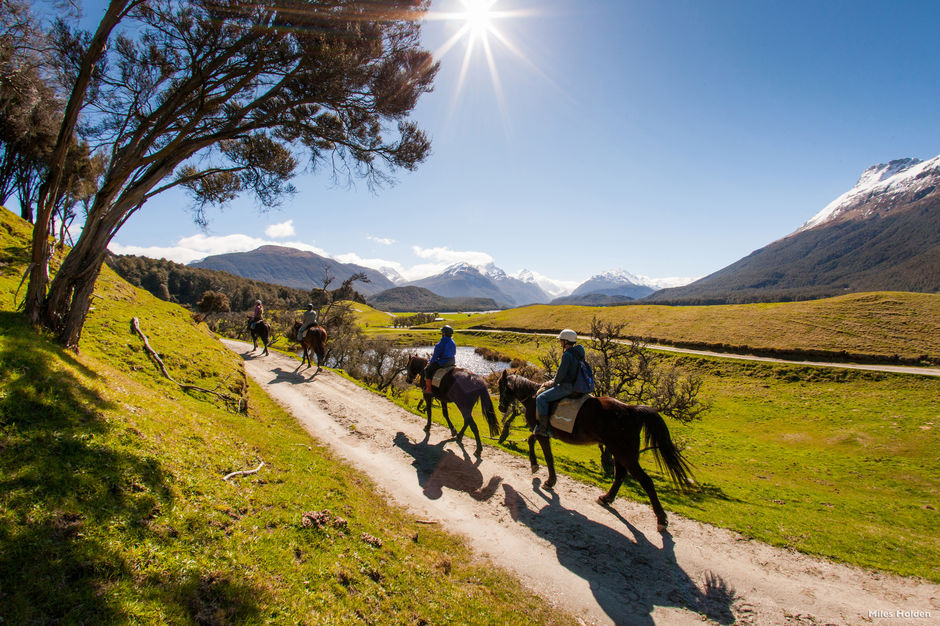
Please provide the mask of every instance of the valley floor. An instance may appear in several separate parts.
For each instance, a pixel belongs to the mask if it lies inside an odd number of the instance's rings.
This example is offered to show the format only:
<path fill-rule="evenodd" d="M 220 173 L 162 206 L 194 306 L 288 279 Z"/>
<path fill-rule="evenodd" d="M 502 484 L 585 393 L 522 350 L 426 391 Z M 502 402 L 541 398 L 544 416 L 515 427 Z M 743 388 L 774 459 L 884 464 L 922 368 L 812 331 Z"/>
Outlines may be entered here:
<path fill-rule="evenodd" d="M 458 444 L 436 424 L 428 436 L 422 429 L 424 420 L 330 372 L 298 369 L 296 360 L 277 353 L 257 358 L 244 343 L 225 340 L 225 345 L 244 356 L 246 371 L 311 433 L 382 486 L 387 497 L 409 508 L 423 522 L 462 534 L 480 554 L 515 573 L 532 590 L 591 624 L 789 623 L 897 624 L 897 611 L 911 611 L 904 623 L 932 623 L 940 614 L 940 585 L 866 570 L 769 546 L 719 528 L 671 515 L 670 533 L 658 533 L 650 506 L 619 498 L 610 509 L 595 503 L 600 490 L 562 477 L 553 492 L 540 489 L 545 470 L 533 477 L 525 459 L 486 445 L 482 461 L 474 459 L 472 438 Z"/>

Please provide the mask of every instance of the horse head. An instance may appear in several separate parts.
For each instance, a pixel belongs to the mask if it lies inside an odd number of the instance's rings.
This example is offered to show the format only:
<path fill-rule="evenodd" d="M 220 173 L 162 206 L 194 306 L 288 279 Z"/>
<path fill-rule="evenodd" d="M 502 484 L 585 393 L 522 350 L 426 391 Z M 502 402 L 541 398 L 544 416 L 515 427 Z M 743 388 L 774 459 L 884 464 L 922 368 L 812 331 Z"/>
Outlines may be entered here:
<path fill-rule="evenodd" d="M 409 357 L 407 367 L 406 382 L 411 385 L 415 378 L 427 365 L 427 360 L 412 353 Z"/>

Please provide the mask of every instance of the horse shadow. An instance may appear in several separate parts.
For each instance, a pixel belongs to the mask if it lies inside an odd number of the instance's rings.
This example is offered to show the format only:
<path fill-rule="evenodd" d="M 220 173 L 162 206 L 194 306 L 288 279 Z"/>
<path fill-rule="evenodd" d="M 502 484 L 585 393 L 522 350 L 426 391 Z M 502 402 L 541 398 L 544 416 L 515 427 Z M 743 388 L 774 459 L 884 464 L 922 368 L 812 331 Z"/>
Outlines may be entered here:
<path fill-rule="evenodd" d="M 500 476 L 493 475 L 486 482 L 479 468 L 481 459 L 472 460 L 462 445 L 458 443 L 463 457 L 455 454 L 452 450 L 444 449 L 445 444 L 455 439 L 446 439 L 432 446 L 428 445 L 429 433 L 419 442 L 412 442 L 404 433 L 399 431 L 394 438 L 395 445 L 414 458 L 412 465 L 416 468 L 418 479 L 424 494 L 428 499 L 435 500 L 441 497 L 445 488 L 466 493 L 478 501 L 487 501 L 495 494 L 502 480 Z"/>
<path fill-rule="evenodd" d="M 284 370 L 279 367 L 272 370 L 276 377 L 267 384 L 271 385 L 281 383 L 300 384 L 312 381 L 316 378 L 316 374 L 308 378 L 297 370 L 290 371 Z"/>
<path fill-rule="evenodd" d="M 612 508 L 608 508 L 630 531 L 632 538 L 561 505 L 557 493 L 541 491 L 539 479 L 534 480 L 535 491 L 547 503 L 543 508 L 530 507 L 528 501 L 510 485 L 503 484 L 505 499 L 504 504 L 513 520 L 522 523 L 555 547 L 559 563 L 588 583 L 597 603 L 615 624 L 653 625 L 652 612 L 655 606 L 671 606 L 689 610 L 722 624 L 731 624 L 736 621 L 731 608 L 737 598 L 735 591 L 716 574 L 709 573 L 703 582 L 704 591 L 683 571 L 676 561 L 673 538 L 667 533 L 662 533 L 663 545 L 661 549 L 651 543 L 644 534 Z"/>

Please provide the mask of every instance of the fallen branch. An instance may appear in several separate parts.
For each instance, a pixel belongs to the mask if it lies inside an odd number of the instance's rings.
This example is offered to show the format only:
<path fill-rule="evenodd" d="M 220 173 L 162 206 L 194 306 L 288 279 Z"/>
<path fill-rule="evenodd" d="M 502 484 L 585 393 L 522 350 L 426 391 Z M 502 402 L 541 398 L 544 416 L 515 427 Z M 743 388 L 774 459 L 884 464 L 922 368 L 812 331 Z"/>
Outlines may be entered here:
<path fill-rule="evenodd" d="M 164 377 L 178 385 L 185 391 L 197 391 L 215 396 L 227 402 L 231 402 L 235 406 L 237 411 L 241 413 L 243 400 L 238 398 L 212 390 L 189 384 L 181 383 L 175 380 L 169 373 L 165 365 L 160 357 L 150 345 L 148 339 L 142 331 L 140 327 L 138 318 L 134 317 L 131 321 L 131 325 L 132 331 L 136 333 L 142 338 L 145 349 L 150 357 L 159 367 Z"/>
<path fill-rule="evenodd" d="M 255 474 L 264 466 L 263 460 L 256 469 L 252 470 L 245 470 L 232 472 L 225 476 L 222 480 L 226 481 L 235 476 Z"/>

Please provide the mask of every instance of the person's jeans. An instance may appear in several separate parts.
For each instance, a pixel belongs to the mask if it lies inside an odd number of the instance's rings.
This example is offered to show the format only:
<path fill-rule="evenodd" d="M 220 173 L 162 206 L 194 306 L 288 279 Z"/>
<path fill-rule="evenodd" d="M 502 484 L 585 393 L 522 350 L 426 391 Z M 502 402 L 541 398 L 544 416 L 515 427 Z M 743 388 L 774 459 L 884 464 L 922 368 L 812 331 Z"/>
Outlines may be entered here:
<path fill-rule="evenodd" d="M 547 416 L 549 413 L 549 407 L 550 403 L 561 399 L 570 394 L 570 390 L 565 389 L 564 387 L 557 386 L 551 388 L 540 394 L 536 398 L 536 408 L 538 416 Z"/>

